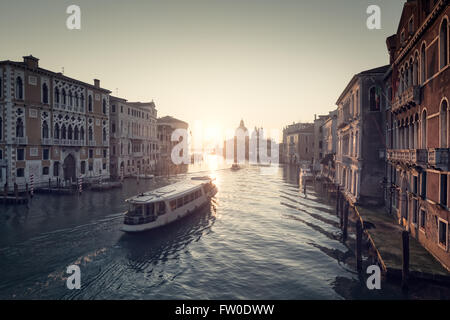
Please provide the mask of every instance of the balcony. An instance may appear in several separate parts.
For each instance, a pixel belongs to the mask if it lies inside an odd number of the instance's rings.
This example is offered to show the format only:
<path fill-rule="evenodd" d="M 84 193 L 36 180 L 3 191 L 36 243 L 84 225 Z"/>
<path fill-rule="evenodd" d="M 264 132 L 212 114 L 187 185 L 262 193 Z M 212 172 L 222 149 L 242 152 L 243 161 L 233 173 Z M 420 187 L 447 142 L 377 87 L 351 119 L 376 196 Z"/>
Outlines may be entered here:
<path fill-rule="evenodd" d="M 26 137 L 15 137 L 14 140 L 15 144 L 23 145 L 27 145 L 28 143 L 28 138 Z"/>
<path fill-rule="evenodd" d="M 7 165 L 7 160 L 5 159 L 0 159 L 0 167 L 6 167 Z"/>
<path fill-rule="evenodd" d="M 421 102 L 421 87 L 419 86 L 411 86 L 403 92 L 400 96 L 396 97 L 392 104 L 392 110 L 393 112 L 412 107 L 412 106 L 419 105 Z"/>
<path fill-rule="evenodd" d="M 428 164 L 433 167 L 439 169 L 446 171 L 448 171 L 450 166 L 449 165 L 449 157 L 450 149 L 445 149 L 439 148 L 441 149 L 429 149 L 428 156 Z"/>
<path fill-rule="evenodd" d="M 104 147 L 108 147 L 110 144 L 108 140 L 104 141 L 103 140 L 103 145 Z"/>
<path fill-rule="evenodd" d="M 428 153 L 426 149 L 413 149 L 415 150 L 410 150 L 410 160 L 412 163 L 419 164 L 425 164 L 427 161 L 427 157 L 428 157 L 427 153 Z"/>
<path fill-rule="evenodd" d="M 96 146 L 97 145 L 95 141 L 96 140 L 90 140 L 89 142 L 88 140 L 88 145 L 91 146 Z"/>
<path fill-rule="evenodd" d="M 53 143 L 53 139 L 49 138 L 42 138 L 42 145 L 52 145 Z"/>
<path fill-rule="evenodd" d="M 418 149 L 406 150 L 394 149 L 387 151 L 387 160 L 393 162 L 399 162 L 411 165 L 417 165 L 426 164 L 427 160 L 427 149 Z"/>

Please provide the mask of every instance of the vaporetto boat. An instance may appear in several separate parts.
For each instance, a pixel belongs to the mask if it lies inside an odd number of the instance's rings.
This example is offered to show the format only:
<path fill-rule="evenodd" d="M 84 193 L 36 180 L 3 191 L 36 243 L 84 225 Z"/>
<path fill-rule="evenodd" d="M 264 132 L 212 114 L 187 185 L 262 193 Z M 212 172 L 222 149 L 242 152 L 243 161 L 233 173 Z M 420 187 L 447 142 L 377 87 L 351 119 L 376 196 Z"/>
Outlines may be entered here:
<path fill-rule="evenodd" d="M 124 222 L 122 227 L 122 231 L 131 233 L 144 231 L 160 227 L 169 224 L 186 216 L 209 203 L 211 199 L 218 191 L 213 179 L 209 177 L 194 177 L 189 180 L 183 181 L 141 194 L 126 200 L 129 205 L 129 209 L 125 214 Z"/>

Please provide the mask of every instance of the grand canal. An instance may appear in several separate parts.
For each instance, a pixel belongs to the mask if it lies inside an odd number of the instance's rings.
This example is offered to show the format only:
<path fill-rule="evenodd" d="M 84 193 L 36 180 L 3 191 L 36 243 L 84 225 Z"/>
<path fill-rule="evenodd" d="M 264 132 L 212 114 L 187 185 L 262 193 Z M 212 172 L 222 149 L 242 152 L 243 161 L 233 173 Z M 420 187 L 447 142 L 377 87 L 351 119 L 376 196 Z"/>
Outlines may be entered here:
<path fill-rule="evenodd" d="M 295 168 L 278 167 L 273 174 L 265 174 L 259 167 L 249 166 L 237 172 L 226 169 L 214 171 L 219 191 L 209 207 L 167 227 L 137 235 L 127 235 L 120 231 L 123 213 L 126 209 L 124 199 L 141 191 L 152 189 L 190 177 L 195 173 L 173 177 L 159 177 L 152 181 L 125 180 L 124 188 L 103 193 L 86 192 L 79 196 L 36 195 L 28 206 L 0 206 L 0 299 L 273 299 L 367 299 L 450 298 L 449 290 L 440 286 L 427 284 L 415 284 L 408 295 L 403 294 L 398 285 L 383 281 L 381 291 L 369 291 L 365 285 L 367 274 L 358 275 L 354 270 L 353 248 L 340 240 L 341 232 L 333 201 L 316 186 L 308 186 L 306 199 L 299 189 Z M 66 267 L 77 263 L 81 269 L 81 290 L 67 290 L 66 285 Z"/>

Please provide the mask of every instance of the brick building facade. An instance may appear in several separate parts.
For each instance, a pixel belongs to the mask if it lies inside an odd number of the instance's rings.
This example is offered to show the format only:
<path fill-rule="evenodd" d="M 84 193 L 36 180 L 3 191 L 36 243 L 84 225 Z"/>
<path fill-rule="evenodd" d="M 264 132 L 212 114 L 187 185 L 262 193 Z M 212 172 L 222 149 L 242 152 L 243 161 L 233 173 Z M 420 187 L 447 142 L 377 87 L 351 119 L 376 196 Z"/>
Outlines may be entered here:
<path fill-rule="evenodd" d="M 392 100 L 387 125 L 388 158 L 387 179 L 392 191 L 392 198 L 389 209 L 397 216 L 400 223 L 446 267 L 450 269 L 449 238 L 448 224 L 450 219 L 449 202 L 449 147 L 450 143 L 449 130 L 449 101 L 450 97 L 449 28 L 450 7 L 447 0 L 431 1 L 415 0 L 405 2 L 397 33 L 387 39 L 387 45 L 390 56 L 392 70 L 391 83 Z"/>

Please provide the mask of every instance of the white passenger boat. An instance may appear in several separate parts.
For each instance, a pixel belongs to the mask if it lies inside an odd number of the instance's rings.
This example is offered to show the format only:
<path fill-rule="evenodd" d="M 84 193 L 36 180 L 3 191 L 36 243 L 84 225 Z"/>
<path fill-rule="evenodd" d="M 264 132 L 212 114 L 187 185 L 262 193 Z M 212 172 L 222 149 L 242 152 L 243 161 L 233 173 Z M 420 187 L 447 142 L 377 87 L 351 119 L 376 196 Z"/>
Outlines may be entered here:
<path fill-rule="evenodd" d="M 212 179 L 208 177 L 197 177 L 187 181 L 180 182 L 141 194 L 126 200 L 129 205 L 129 209 L 125 214 L 124 223 L 121 231 L 133 233 L 144 231 L 160 227 L 171 223 L 182 218 L 195 211 L 199 208 L 209 203 L 210 199 L 217 193 L 217 188 Z"/>

